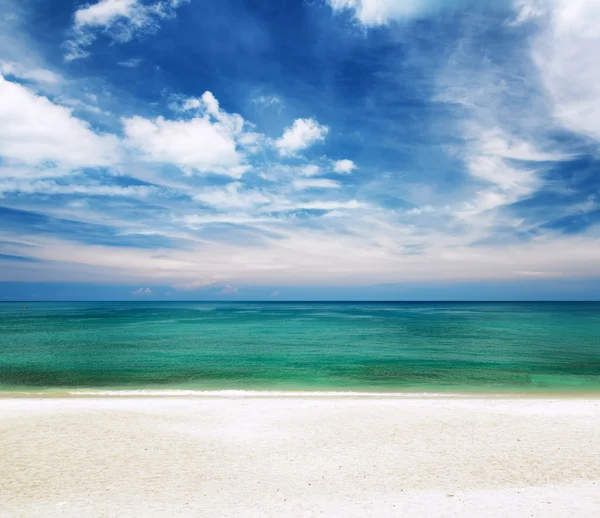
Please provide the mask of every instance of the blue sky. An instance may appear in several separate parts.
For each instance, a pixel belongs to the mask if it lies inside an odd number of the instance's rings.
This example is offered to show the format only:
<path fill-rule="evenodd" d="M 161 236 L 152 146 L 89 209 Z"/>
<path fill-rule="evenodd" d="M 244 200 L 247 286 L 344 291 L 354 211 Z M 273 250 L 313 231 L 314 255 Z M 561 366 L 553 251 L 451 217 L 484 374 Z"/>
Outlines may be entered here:
<path fill-rule="evenodd" d="M 0 6 L 0 300 L 83 299 L 183 300 L 314 299 L 597 299 L 600 282 L 600 63 L 600 5 L 594 0 L 510 0 L 494 2 L 470 0 L 290 0 L 275 2 L 232 0 L 5 0 Z"/>

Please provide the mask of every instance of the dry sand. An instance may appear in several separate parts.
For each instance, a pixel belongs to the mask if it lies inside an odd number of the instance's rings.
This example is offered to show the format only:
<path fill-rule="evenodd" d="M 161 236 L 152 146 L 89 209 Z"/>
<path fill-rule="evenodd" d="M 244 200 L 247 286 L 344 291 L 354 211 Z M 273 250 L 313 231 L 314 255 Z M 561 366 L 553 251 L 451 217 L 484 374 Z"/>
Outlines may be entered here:
<path fill-rule="evenodd" d="M 481 516 L 600 517 L 600 400 L 557 399 L 283 398 L 152 398 L 128 398 L 0 399 L 0 516 L 294 516 Z"/>

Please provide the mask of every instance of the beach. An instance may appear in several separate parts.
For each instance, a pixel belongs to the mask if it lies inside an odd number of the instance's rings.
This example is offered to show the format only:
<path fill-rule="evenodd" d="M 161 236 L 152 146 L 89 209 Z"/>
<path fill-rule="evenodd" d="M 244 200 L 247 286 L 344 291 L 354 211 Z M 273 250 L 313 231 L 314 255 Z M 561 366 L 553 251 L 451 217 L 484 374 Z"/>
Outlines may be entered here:
<path fill-rule="evenodd" d="M 238 395 L 171 397 L 33 397 L 0 399 L 0 471 L 4 477 L 0 489 L 0 516 L 8 516 L 344 516 L 597 516 L 600 512 L 600 397 L 572 398 L 554 396 L 547 398 L 449 396 L 343 397 L 330 395 L 286 397 Z"/>

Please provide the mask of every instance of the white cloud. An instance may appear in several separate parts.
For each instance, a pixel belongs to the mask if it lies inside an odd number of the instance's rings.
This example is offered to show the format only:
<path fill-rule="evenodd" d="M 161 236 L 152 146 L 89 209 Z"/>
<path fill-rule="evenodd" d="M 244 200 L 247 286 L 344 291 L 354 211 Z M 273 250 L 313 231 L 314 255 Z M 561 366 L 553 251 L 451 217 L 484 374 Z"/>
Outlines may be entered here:
<path fill-rule="evenodd" d="M 405 20 L 425 15 L 438 10 L 453 7 L 464 2 L 457 0 L 327 0 L 334 11 L 347 10 L 353 10 L 356 18 L 361 23 L 368 26 L 385 24 L 391 21 L 398 21 Z"/>
<path fill-rule="evenodd" d="M 279 187 L 273 193 L 265 190 L 243 188 L 243 184 L 239 182 L 234 182 L 222 187 L 216 187 L 206 188 L 194 195 L 193 199 L 221 211 L 242 211 L 244 215 L 241 222 L 247 222 L 249 215 L 254 214 L 253 218 L 261 214 L 303 210 L 322 210 L 327 211 L 343 209 L 353 209 L 366 208 L 366 205 L 355 200 L 314 199 L 313 197 L 306 199 L 299 199 L 294 196 L 286 197 Z M 313 189 L 335 189 L 340 185 L 336 182 L 325 179 L 308 179 L 306 180 L 297 180 L 298 184 L 293 183 L 292 187 L 297 190 Z M 216 220 L 212 216 L 207 219 L 194 217 L 187 222 L 198 223 L 202 221 Z"/>
<path fill-rule="evenodd" d="M 497 155 L 482 152 L 469 157 L 466 165 L 469 173 L 474 177 L 478 178 L 495 185 L 506 192 L 510 190 L 518 192 L 528 193 L 533 191 L 537 181 L 534 170 L 513 167 L 509 166 L 503 158 Z"/>
<path fill-rule="evenodd" d="M 83 167 L 106 166 L 114 164 L 118 157 L 118 139 L 111 135 L 100 135 L 94 132 L 87 123 L 73 116 L 70 109 L 55 104 L 45 97 L 37 95 L 22 85 L 8 81 L 0 75 L 0 155 L 11 161 L 30 165 L 51 162 L 71 167 Z"/>
<path fill-rule="evenodd" d="M 19 79 L 40 83 L 45 83 L 54 85 L 60 83 L 62 80 L 61 76 L 49 70 L 41 68 L 28 68 L 18 63 L 4 61 L 0 61 L 0 74 L 6 76 L 12 76 Z"/>
<path fill-rule="evenodd" d="M 517 15 L 514 20 L 510 21 L 508 25 L 520 25 L 529 21 L 543 16 L 545 12 L 545 8 L 547 5 L 546 0 L 515 0 L 515 8 Z"/>
<path fill-rule="evenodd" d="M 161 117 L 151 120 L 139 116 L 123 119 L 124 131 L 128 147 L 139 152 L 142 159 L 150 162 L 169 163 L 178 166 L 187 173 L 197 172 L 222 174 L 237 178 L 241 177 L 250 167 L 246 162 L 244 155 L 238 148 L 251 152 L 248 148 L 256 146 L 262 135 L 245 131 L 246 121 L 238 114 L 230 114 L 220 109 L 219 103 L 212 93 L 207 91 L 199 98 L 180 98 L 171 105 L 174 110 L 183 114 L 193 113 L 193 118 L 170 120 Z"/>
<path fill-rule="evenodd" d="M 298 191 L 310 189 L 339 189 L 342 185 L 338 182 L 334 180 L 319 178 L 310 179 L 306 179 L 294 180 L 293 184 L 293 188 Z"/>
<path fill-rule="evenodd" d="M 534 89 L 537 77 L 532 71 L 527 55 L 523 60 L 517 56 L 500 64 L 495 58 L 482 55 L 479 37 L 470 35 L 459 40 L 454 53 L 450 55 L 438 79 L 439 94 L 437 100 L 453 103 L 463 116 L 456 126 L 463 138 L 463 146 L 449 151 L 456 157 L 462 159 L 467 171 L 477 182 L 465 185 L 463 200 L 453 200 L 449 211 L 480 234 L 471 237 L 482 239 L 488 236 L 487 232 L 497 226 L 506 226 L 513 223 L 502 208 L 532 196 L 545 185 L 544 174 L 552 163 L 570 158 L 568 154 L 557 151 L 556 141 L 547 136 L 553 128 L 543 96 Z M 538 15 L 529 10 L 523 17 L 527 18 Z"/>
<path fill-rule="evenodd" d="M 247 210 L 266 205 L 272 202 L 272 197 L 267 196 L 262 191 L 251 189 L 244 189 L 242 184 L 238 182 L 234 182 L 222 187 L 205 188 L 201 192 L 193 196 L 194 199 L 212 207 L 222 210 L 240 209 Z"/>
<path fill-rule="evenodd" d="M 73 37 L 65 43 L 66 52 L 65 59 L 70 61 L 88 56 L 90 52 L 86 50 L 95 40 L 97 32 L 101 31 L 116 41 L 125 42 L 131 40 L 136 34 L 155 31 L 157 29 L 159 20 L 174 16 L 176 7 L 189 0 L 159 0 L 152 3 L 145 3 L 140 0 L 101 0 L 97 2 L 80 8 L 74 13 Z"/>
<path fill-rule="evenodd" d="M 281 155 L 293 155 L 299 151 L 307 148 L 316 142 L 324 140 L 329 130 L 328 126 L 321 125 L 313 119 L 296 119 L 291 127 L 287 127 L 284 131 L 283 136 L 273 142 Z"/>
<path fill-rule="evenodd" d="M 200 116 L 208 116 L 214 121 L 219 123 L 221 127 L 229 133 L 237 138 L 247 137 L 248 133 L 244 131 L 246 122 L 240 114 L 229 114 L 220 108 L 220 103 L 210 91 L 206 91 L 200 98 L 190 97 L 176 97 L 176 102 L 171 104 L 171 108 L 179 112 L 192 112 Z M 248 144 L 256 141 L 256 134 L 251 132 L 247 140 Z"/>
<path fill-rule="evenodd" d="M 146 198 L 150 195 L 157 192 L 156 188 L 152 186 L 142 186 L 138 185 L 130 186 L 106 185 L 99 184 L 81 185 L 70 183 L 59 184 L 53 180 L 41 180 L 30 182 L 19 180 L 4 180 L 0 179 L 0 197 L 3 193 L 12 192 L 18 192 L 26 194 L 43 194 L 47 195 L 64 194 L 79 194 L 87 196 L 122 196 L 134 198 Z"/>
<path fill-rule="evenodd" d="M 296 166 L 297 165 L 290 165 L 276 164 L 272 170 L 274 174 L 273 178 L 278 178 L 283 176 L 296 177 L 311 177 L 319 175 L 324 172 L 318 164 L 308 164 Z"/>
<path fill-rule="evenodd" d="M 99 115 L 110 115 L 110 113 L 104 111 L 99 107 L 85 102 L 79 99 L 66 97 L 58 97 L 54 99 L 55 104 L 59 104 L 65 106 Z"/>
<path fill-rule="evenodd" d="M 117 63 L 118 65 L 127 68 L 134 68 L 138 67 L 141 63 L 142 62 L 141 58 L 132 58 L 127 60 L 121 61 Z"/>
<path fill-rule="evenodd" d="M 476 132 L 480 148 L 483 153 L 509 159 L 524 161 L 532 161 L 536 162 L 565 160 L 570 157 L 564 154 L 554 151 L 539 150 L 536 144 L 519 136 L 512 136 L 503 131 L 498 127 L 492 127 L 486 129 L 476 126 L 471 131 L 474 135 Z"/>
<path fill-rule="evenodd" d="M 469 219 L 484 212 L 495 210 L 531 196 L 542 184 L 539 172 L 539 162 L 561 159 L 562 155 L 554 155 L 539 151 L 533 144 L 514 137 L 509 142 L 496 127 L 485 129 L 474 124 L 467 125 L 466 134 L 468 138 L 464 155 L 466 168 L 472 177 L 485 183 L 486 187 L 476 192 L 474 198 L 464 202 L 456 212 L 456 216 L 462 219 Z M 508 162 L 512 159 L 522 160 L 526 165 L 514 165 Z M 486 225 L 488 221 L 481 219 L 473 220 L 474 225 Z"/>
<path fill-rule="evenodd" d="M 139 151 L 142 158 L 147 161 L 162 163 L 172 163 L 187 171 L 212 172 L 240 176 L 236 168 L 241 165 L 242 158 L 236 149 L 236 144 L 232 135 L 217 125 L 212 123 L 207 117 L 195 118 L 189 121 L 177 120 L 167 120 L 162 117 L 151 120 L 138 116 L 123 120 L 125 134 L 127 138 L 126 144 L 130 147 Z"/>
<path fill-rule="evenodd" d="M 342 174 L 350 174 L 353 170 L 357 168 L 357 167 L 353 161 L 348 159 L 339 160 L 334 163 L 334 169 L 333 167 L 334 172 Z"/>
<path fill-rule="evenodd" d="M 330 211 L 334 211 L 342 209 L 357 209 L 368 208 L 368 206 L 355 200 L 343 201 L 329 201 L 313 200 L 315 201 L 299 202 L 295 204 L 294 209 L 323 210 Z"/>
<path fill-rule="evenodd" d="M 264 95 L 258 96 L 253 98 L 252 101 L 257 105 L 265 107 L 282 107 L 283 102 L 278 96 L 274 95 Z"/>
<path fill-rule="evenodd" d="M 138 295 L 151 295 L 152 293 L 152 292 L 150 288 L 143 288 L 141 287 L 131 293 Z"/>
<path fill-rule="evenodd" d="M 600 140 L 600 64 L 597 58 L 598 49 L 600 49 L 600 3 L 596 0 L 556 0 L 545 4 L 544 16 L 538 15 L 536 21 L 539 27 L 537 34 L 532 41 L 532 56 L 552 102 L 555 117 L 568 129 L 588 136 L 596 140 Z M 523 2 L 522 8 L 540 8 L 538 3 L 533 1 Z"/>
<path fill-rule="evenodd" d="M 421 207 L 416 207 L 407 211 L 407 214 L 414 215 L 419 215 L 424 214 L 431 213 L 435 212 L 435 208 L 430 205 L 426 205 Z"/>
<path fill-rule="evenodd" d="M 173 288 L 180 291 L 191 291 L 196 290 L 207 287 L 213 285 L 218 282 L 218 279 L 214 277 L 209 278 L 194 280 L 187 282 L 174 284 Z"/>
<path fill-rule="evenodd" d="M 309 165 L 295 167 L 295 171 L 297 172 L 302 176 L 314 176 L 319 174 L 322 172 L 319 166 L 315 164 L 307 164 Z"/>
<path fill-rule="evenodd" d="M 108 25 L 116 19 L 120 17 L 127 18 L 134 17 L 134 10 L 139 7 L 138 0 L 101 0 L 94 4 L 88 5 L 77 10 L 74 15 L 76 26 L 81 27 L 86 25 L 99 26 L 103 26 Z"/>

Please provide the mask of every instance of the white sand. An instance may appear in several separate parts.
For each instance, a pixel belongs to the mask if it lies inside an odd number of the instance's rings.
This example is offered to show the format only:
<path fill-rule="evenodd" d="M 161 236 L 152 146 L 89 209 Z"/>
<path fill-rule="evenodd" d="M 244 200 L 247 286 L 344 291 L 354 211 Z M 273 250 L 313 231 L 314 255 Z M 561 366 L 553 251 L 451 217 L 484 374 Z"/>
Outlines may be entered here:
<path fill-rule="evenodd" d="M 282 516 L 481 516 L 600 517 L 600 400 L 441 399 L 277 398 L 191 398 L 0 399 L 0 516 Z"/>

